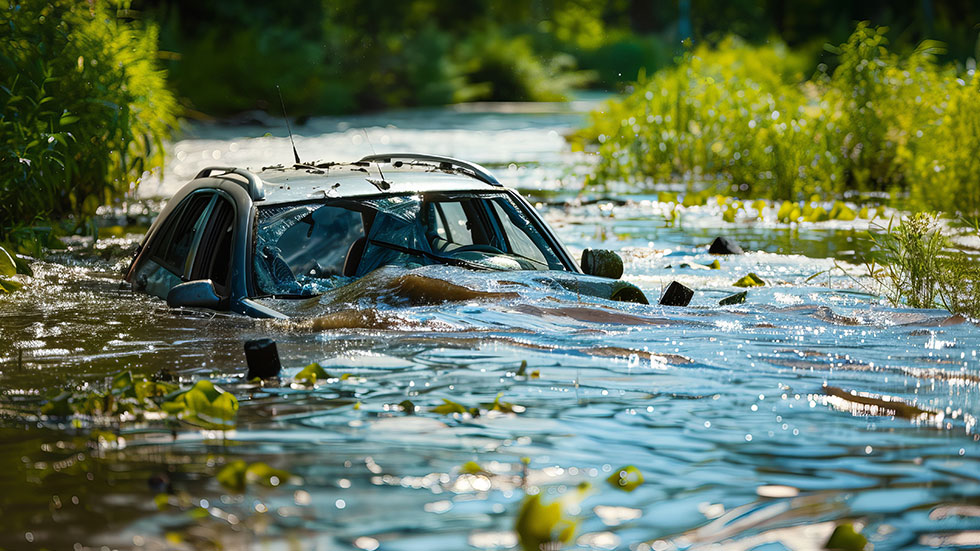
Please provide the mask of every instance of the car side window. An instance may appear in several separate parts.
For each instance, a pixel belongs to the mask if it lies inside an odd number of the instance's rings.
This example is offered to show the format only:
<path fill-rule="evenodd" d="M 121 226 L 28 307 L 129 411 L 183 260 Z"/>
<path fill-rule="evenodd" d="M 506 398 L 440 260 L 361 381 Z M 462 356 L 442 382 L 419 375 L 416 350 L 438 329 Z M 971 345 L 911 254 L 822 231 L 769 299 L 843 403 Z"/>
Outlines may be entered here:
<path fill-rule="evenodd" d="M 188 280 L 208 279 L 212 280 L 219 294 L 224 295 L 229 284 L 229 279 L 233 245 L 235 212 L 235 208 L 232 202 L 219 194 L 208 216 L 196 251 L 193 255 L 193 266 Z"/>
<path fill-rule="evenodd" d="M 172 214 L 168 220 L 170 223 L 156 248 L 154 258 L 163 266 L 179 277 L 187 273 L 187 261 L 196 240 L 205 225 L 204 215 L 214 196 L 212 193 L 196 193 L 188 198 L 178 207 L 178 211 Z"/>

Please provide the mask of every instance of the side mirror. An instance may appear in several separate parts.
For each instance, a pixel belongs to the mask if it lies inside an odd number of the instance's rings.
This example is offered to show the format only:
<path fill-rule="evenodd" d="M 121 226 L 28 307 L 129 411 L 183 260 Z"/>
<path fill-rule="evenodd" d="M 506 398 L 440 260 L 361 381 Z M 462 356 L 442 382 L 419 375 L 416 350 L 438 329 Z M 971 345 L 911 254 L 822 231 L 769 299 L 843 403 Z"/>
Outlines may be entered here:
<path fill-rule="evenodd" d="M 217 293 L 211 279 L 204 280 L 196 280 L 183 283 L 177 285 L 170 290 L 167 297 L 167 304 L 171 307 L 199 307 L 217 309 L 221 307 L 223 300 Z"/>
<path fill-rule="evenodd" d="M 624 269 L 623 259 L 615 252 L 610 250 L 594 249 L 585 249 L 582 254 L 581 263 L 581 268 L 585 274 L 613 279 L 618 279 L 622 276 Z"/>

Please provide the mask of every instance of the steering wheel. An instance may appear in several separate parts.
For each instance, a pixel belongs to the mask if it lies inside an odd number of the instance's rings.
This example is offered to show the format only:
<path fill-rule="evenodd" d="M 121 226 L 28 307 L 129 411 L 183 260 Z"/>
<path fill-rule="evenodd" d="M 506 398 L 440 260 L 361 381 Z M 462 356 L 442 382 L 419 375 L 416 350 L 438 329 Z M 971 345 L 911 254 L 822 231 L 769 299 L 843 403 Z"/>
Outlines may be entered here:
<path fill-rule="evenodd" d="M 503 251 L 493 246 L 485 244 L 472 244 L 459 247 L 450 251 L 450 254 L 454 254 L 464 252 L 482 252 L 494 254 L 504 254 Z"/>

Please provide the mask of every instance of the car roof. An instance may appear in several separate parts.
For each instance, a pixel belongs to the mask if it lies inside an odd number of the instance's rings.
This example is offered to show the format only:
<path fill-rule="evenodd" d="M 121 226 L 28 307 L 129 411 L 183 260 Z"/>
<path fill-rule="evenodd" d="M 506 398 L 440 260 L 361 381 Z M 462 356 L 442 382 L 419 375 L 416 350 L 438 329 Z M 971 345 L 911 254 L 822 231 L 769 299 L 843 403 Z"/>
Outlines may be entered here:
<path fill-rule="evenodd" d="M 265 167 L 255 175 L 261 179 L 265 198 L 258 203 L 264 205 L 289 203 L 329 198 L 348 198 L 386 194 L 396 194 L 459 191 L 481 192 L 490 191 L 504 191 L 503 187 L 481 167 L 488 178 L 482 178 L 456 166 L 416 160 L 408 161 L 385 159 L 391 162 L 335 162 L 301 165 Z"/>

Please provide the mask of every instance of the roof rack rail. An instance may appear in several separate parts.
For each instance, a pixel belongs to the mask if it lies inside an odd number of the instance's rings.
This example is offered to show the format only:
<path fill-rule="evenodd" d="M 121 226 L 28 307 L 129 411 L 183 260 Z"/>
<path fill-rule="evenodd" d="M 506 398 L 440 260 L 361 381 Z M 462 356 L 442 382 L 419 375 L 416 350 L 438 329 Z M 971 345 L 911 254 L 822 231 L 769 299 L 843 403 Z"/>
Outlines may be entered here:
<path fill-rule="evenodd" d="M 493 186 L 503 186 L 488 169 L 478 164 L 449 157 L 437 155 L 416 153 L 383 153 L 363 157 L 359 162 L 391 162 L 397 160 L 438 162 L 441 169 L 460 169 L 475 178 Z"/>
<path fill-rule="evenodd" d="M 258 176 L 247 170 L 235 167 L 208 167 L 203 169 L 196 175 L 194 179 L 209 177 L 212 172 L 219 171 L 223 173 L 217 176 L 231 173 L 241 176 L 247 180 L 247 185 L 243 184 L 251 199 L 254 201 L 264 200 L 265 196 L 264 183 Z"/>

